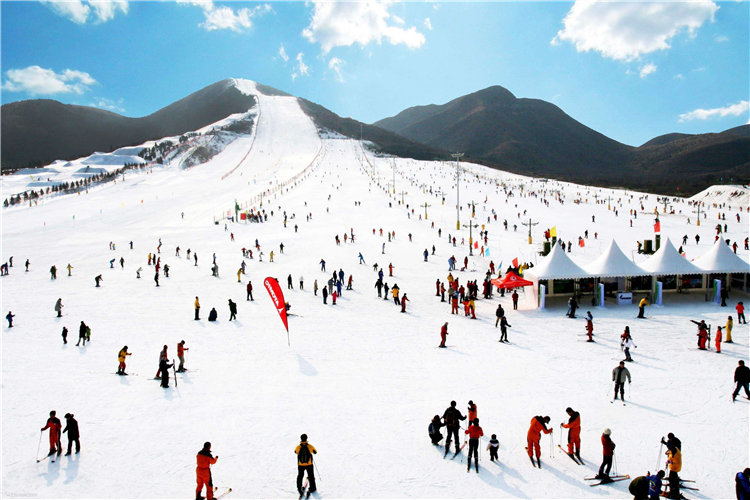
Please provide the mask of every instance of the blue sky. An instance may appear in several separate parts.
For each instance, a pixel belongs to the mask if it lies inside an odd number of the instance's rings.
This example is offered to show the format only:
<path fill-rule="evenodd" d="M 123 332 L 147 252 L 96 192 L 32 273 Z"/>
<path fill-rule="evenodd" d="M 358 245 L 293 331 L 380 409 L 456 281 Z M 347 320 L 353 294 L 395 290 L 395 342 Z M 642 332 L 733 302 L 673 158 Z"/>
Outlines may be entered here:
<path fill-rule="evenodd" d="M 491 85 L 503 85 L 517 96 L 551 101 L 580 122 L 623 143 L 638 145 L 655 136 L 671 132 L 698 133 L 713 132 L 748 123 L 750 94 L 750 10 L 748 2 L 716 2 L 705 0 L 687 3 L 497 2 L 458 3 L 373 1 L 368 3 L 280 2 L 263 3 L 184 1 L 180 3 L 108 1 L 93 3 L 78 0 L 64 3 L 2 2 L 2 104 L 28 98 L 51 98 L 66 103 L 97 106 L 129 116 L 143 116 L 219 80 L 230 77 L 249 78 L 314 101 L 341 115 L 369 123 L 395 114 L 410 106 L 444 102 Z"/>

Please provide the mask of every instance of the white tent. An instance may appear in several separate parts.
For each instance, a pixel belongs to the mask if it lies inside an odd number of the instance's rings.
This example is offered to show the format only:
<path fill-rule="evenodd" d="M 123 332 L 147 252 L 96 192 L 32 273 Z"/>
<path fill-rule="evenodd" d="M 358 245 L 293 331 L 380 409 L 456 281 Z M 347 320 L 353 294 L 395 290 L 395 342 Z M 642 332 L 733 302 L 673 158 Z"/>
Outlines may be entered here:
<path fill-rule="evenodd" d="M 530 275 L 540 280 L 546 280 L 550 279 L 555 280 L 568 279 L 587 278 L 592 276 L 572 261 L 566 254 L 559 244 L 555 244 L 550 252 L 540 264 L 524 272 L 524 277 Z"/>
<path fill-rule="evenodd" d="M 693 264 L 683 257 L 675 248 L 671 241 L 667 238 L 661 248 L 657 251 L 647 260 L 638 266 L 648 274 L 655 275 L 678 275 L 705 274 L 706 272 Z"/>
<path fill-rule="evenodd" d="M 699 268 L 704 272 L 713 273 L 746 273 L 750 272 L 750 265 L 732 251 L 725 241 L 719 238 L 708 252 L 694 260 L 693 264 Z"/>
<path fill-rule="evenodd" d="M 629 259 L 621 250 L 613 239 L 609 246 L 601 256 L 592 262 L 582 268 L 591 275 L 604 278 L 609 277 L 628 277 L 649 275 L 650 273 L 642 269 Z"/>

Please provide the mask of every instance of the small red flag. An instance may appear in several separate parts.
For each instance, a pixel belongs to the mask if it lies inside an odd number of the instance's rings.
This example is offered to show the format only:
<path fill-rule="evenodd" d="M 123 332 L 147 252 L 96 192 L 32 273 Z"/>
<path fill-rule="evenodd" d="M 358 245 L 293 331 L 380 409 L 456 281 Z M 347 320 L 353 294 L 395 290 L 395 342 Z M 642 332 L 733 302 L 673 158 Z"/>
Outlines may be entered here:
<path fill-rule="evenodd" d="M 654 229 L 655 233 L 659 233 L 660 231 L 660 222 L 661 221 L 657 220 L 654 225 Z"/>
<path fill-rule="evenodd" d="M 514 258 L 512 262 L 514 268 L 518 268 L 519 266 L 518 258 Z"/>
<path fill-rule="evenodd" d="M 273 277 L 267 277 L 264 281 L 264 285 L 268 292 L 288 333 L 288 325 L 286 309 L 283 294 L 278 282 Z"/>

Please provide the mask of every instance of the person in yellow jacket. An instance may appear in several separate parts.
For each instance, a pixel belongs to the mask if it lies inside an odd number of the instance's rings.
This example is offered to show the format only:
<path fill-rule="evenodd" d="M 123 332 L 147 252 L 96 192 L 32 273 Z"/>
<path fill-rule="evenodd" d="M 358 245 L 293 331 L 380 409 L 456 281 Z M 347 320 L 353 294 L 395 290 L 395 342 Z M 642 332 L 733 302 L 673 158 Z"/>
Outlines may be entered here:
<path fill-rule="evenodd" d="M 400 290 L 397 285 L 394 285 L 391 290 L 395 305 L 400 305 L 399 294 Z"/>
<path fill-rule="evenodd" d="M 666 454 L 668 458 L 667 463 L 670 471 L 668 479 L 670 488 L 668 498 L 677 499 L 681 498 L 680 491 L 680 479 L 678 474 L 681 470 L 682 462 L 681 450 L 677 447 L 673 447 L 668 450 Z"/>
<path fill-rule="evenodd" d="M 194 304 L 195 312 L 195 320 L 199 320 L 200 319 L 199 316 L 200 305 L 198 296 L 196 296 Z"/>
<path fill-rule="evenodd" d="M 642 298 L 639 304 L 639 313 L 637 317 L 638 318 L 645 319 L 644 313 L 645 311 L 645 307 L 650 305 L 648 300 L 646 297 Z"/>
<path fill-rule="evenodd" d="M 299 494 L 302 495 L 303 491 L 302 482 L 306 470 L 309 482 L 309 493 L 314 493 L 316 490 L 316 484 L 314 472 L 313 455 L 317 454 L 317 450 L 307 442 L 307 434 L 302 434 L 300 438 L 301 440 L 300 444 L 295 449 L 295 454 L 297 455 L 298 467 L 298 473 L 296 483 Z"/>
<path fill-rule="evenodd" d="M 731 334 L 733 326 L 733 320 L 732 316 L 728 316 L 728 319 L 725 328 L 725 332 L 726 334 L 724 342 L 727 343 L 733 343 L 732 337 Z"/>
<path fill-rule="evenodd" d="M 273 262 L 274 254 L 274 253 L 272 250 L 269 255 L 270 259 L 270 262 Z"/>
<path fill-rule="evenodd" d="M 237 274 L 238 279 L 238 283 L 241 283 L 241 279 L 242 269 L 238 269 Z"/>
<path fill-rule="evenodd" d="M 125 372 L 126 365 L 125 360 L 126 362 L 126 356 L 132 355 L 128 351 L 128 346 L 124 346 L 118 353 L 118 358 L 119 364 L 117 372 L 118 375 L 128 375 Z"/>

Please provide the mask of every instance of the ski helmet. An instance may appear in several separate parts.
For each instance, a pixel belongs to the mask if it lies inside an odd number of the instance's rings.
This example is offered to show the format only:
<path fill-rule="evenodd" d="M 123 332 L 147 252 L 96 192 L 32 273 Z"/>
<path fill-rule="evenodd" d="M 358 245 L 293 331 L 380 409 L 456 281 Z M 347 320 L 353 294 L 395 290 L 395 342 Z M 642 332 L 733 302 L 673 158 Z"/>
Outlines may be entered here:
<path fill-rule="evenodd" d="M 611 430 L 608 428 L 606 428 L 603 432 L 604 435 L 609 436 L 611 435 Z"/>

